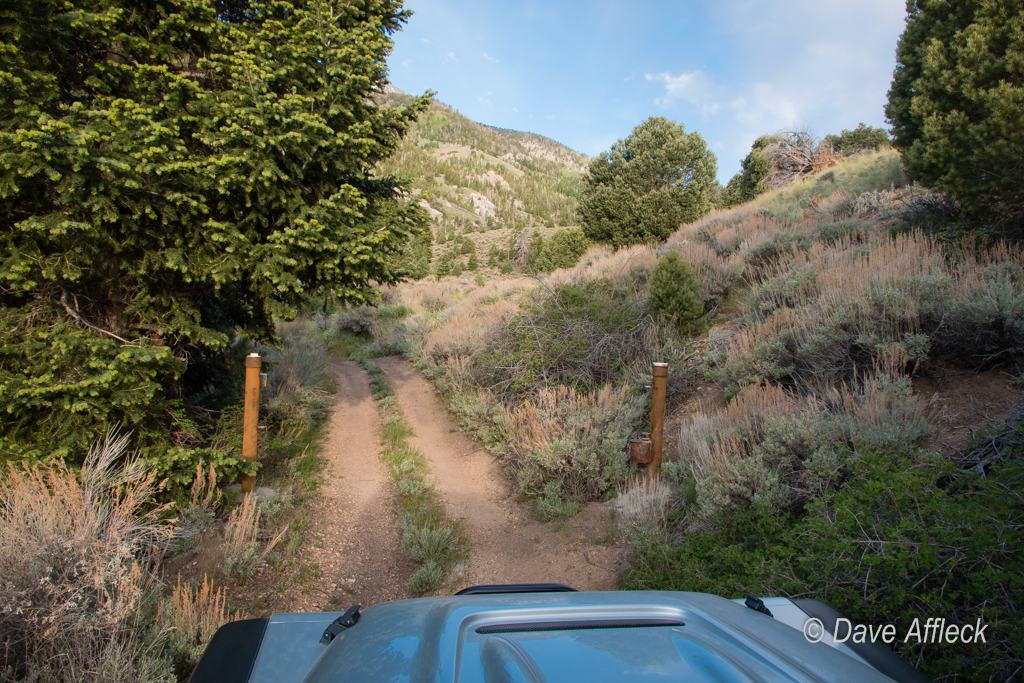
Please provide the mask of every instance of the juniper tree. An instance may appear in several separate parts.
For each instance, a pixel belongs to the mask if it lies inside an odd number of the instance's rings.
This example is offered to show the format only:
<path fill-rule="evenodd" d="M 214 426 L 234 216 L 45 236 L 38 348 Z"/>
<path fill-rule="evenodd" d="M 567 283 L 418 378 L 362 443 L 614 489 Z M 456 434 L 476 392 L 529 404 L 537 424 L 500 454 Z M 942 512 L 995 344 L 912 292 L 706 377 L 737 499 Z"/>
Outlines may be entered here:
<path fill-rule="evenodd" d="M 897 46 L 897 62 L 885 112 L 893 128 L 894 143 L 912 175 L 926 185 L 943 191 L 976 213 L 1024 216 L 1024 89 L 1024 14 L 1020 0 L 968 0 L 957 2 L 908 0 L 906 26 Z"/>
<path fill-rule="evenodd" d="M 717 160 L 699 133 L 686 133 L 682 125 L 661 117 L 651 117 L 635 128 L 630 135 L 614 144 L 608 152 L 603 152 L 591 162 L 583 187 L 579 209 L 586 236 L 594 241 L 619 246 L 663 241 L 682 224 L 695 221 L 711 211 L 711 188 L 717 173 Z"/>
<path fill-rule="evenodd" d="M 356 304 L 371 301 L 371 286 L 399 278 L 390 260 L 424 225 L 423 214 L 395 178 L 376 176 L 372 168 L 395 150 L 407 126 L 429 102 L 425 95 L 402 109 L 376 105 L 373 97 L 386 83 L 390 36 L 410 16 L 399 0 L 318 0 L 297 4 L 265 0 L 36 0 L 0 0 L 0 414 L 0 453 L 10 457 L 78 452 L 109 422 L 123 421 L 168 462 L 188 458 L 187 435 L 169 443 L 176 383 L 190 359 L 224 346 L 236 330 L 260 341 L 274 338 L 273 316 L 293 316 L 309 296 L 327 293 Z"/>
<path fill-rule="evenodd" d="M 670 251 L 660 259 L 652 273 L 648 301 L 649 310 L 655 315 L 672 323 L 680 335 L 693 334 L 704 311 L 699 294 L 699 284 L 688 263 L 681 258 L 678 252 Z"/>

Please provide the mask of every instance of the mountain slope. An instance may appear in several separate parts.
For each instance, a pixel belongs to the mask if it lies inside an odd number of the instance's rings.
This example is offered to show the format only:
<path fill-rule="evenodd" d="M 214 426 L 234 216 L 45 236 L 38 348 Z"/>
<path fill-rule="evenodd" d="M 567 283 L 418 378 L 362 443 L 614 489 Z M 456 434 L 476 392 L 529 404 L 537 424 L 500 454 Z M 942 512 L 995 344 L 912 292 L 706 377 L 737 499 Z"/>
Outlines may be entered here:
<path fill-rule="evenodd" d="M 424 193 L 421 202 L 434 219 L 437 237 L 450 233 L 549 225 L 573 225 L 576 221 L 576 206 L 582 177 L 590 158 L 545 137 L 529 133 L 501 129 L 473 122 L 450 107 L 435 100 L 410 129 L 399 150 L 382 166 L 381 171 L 409 179 L 412 191 Z M 397 105 L 404 104 L 410 96 L 390 88 L 383 101 Z"/>

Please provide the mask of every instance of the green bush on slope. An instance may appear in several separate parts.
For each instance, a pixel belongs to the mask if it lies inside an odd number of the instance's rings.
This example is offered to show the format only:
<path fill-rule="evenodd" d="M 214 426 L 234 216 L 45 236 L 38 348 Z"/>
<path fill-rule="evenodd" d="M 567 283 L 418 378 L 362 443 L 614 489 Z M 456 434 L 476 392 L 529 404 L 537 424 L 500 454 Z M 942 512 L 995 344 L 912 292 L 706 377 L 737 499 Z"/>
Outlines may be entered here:
<path fill-rule="evenodd" d="M 621 378 L 626 367 L 647 355 L 645 336 L 649 321 L 645 302 L 635 297 L 624 287 L 604 278 L 577 284 L 558 285 L 548 294 L 540 294 L 524 313 L 513 316 L 491 336 L 487 346 L 477 357 L 473 371 L 476 382 L 498 394 L 523 396 L 533 394 L 543 387 L 567 386 L 586 391 L 594 391 Z"/>
<path fill-rule="evenodd" d="M 691 334 L 698 328 L 698 322 L 705 312 L 699 294 L 700 286 L 687 262 L 681 259 L 678 252 L 671 251 L 660 259 L 651 277 L 648 299 L 648 306 L 652 314 L 671 321 L 680 336 Z"/>
<path fill-rule="evenodd" d="M 1024 463 L 1019 459 L 993 467 L 986 477 L 957 470 L 951 463 L 919 452 L 864 449 L 845 467 L 844 484 L 809 505 L 805 515 L 797 517 L 762 505 L 720 512 L 705 532 L 686 533 L 686 517 L 675 511 L 670 539 L 647 544 L 635 555 L 620 587 L 628 589 L 698 591 L 739 598 L 746 593 L 816 598 L 832 605 L 856 623 L 877 625 L 895 623 L 902 637 L 916 618 L 945 617 L 950 624 L 974 624 L 977 618 L 988 625 L 987 643 L 923 645 L 898 639 L 893 648 L 930 677 L 959 676 L 966 680 L 1005 680 L 1024 663 L 1016 641 L 1024 628 L 1024 512 L 1019 495 L 1024 479 Z"/>

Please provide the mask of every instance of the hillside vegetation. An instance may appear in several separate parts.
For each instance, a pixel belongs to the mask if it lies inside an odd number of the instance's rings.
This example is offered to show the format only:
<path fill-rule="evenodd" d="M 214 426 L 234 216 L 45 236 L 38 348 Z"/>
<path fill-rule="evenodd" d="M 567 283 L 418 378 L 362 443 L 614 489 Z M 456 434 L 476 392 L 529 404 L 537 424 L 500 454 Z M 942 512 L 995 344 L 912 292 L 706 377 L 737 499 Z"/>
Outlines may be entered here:
<path fill-rule="evenodd" d="M 587 157 L 542 136 L 492 127 L 473 122 L 439 101 L 433 100 L 430 106 L 410 128 L 397 153 L 382 164 L 382 170 L 410 180 L 410 191 L 423 193 L 421 203 L 434 219 L 435 232 L 439 235 L 456 232 L 549 225 L 574 225 L 581 178 L 586 169 Z M 403 104 L 413 98 L 399 92 L 392 92 L 386 97 L 390 104 Z"/>
<path fill-rule="evenodd" d="M 402 285 L 391 300 L 404 314 L 377 328 L 377 353 L 401 351 L 415 359 L 470 428 L 502 459 L 523 494 L 534 497 L 544 517 L 573 513 L 582 501 L 618 497 L 620 520 L 635 553 L 622 585 L 629 588 L 700 590 L 737 598 L 746 593 L 818 597 L 862 623 L 897 623 L 904 633 L 914 617 L 938 616 L 991 624 L 987 646 L 896 644 L 901 654 L 930 675 L 1005 679 L 1023 663 L 1012 636 L 1022 630 L 1021 498 L 1024 470 L 1019 424 L 970 425 L 979 437 L 959 444 L 955 457 L 935 451 L 935 412 L 914 383 L 941 367 L 1012 368 L 1024 341 L 1024 260 L 1018 248 L 1001 243 L 944 245 L 914 229 L 916 218 L 935 196 L 908 183 L 896 152 L 867 153 L 729 211 L 719 211 L 682 228 L 661 247 L 592 248 L 577 266 L 537 279 L 509 277 L 478 285 L 455 278 Z M 647 494 L 630 488 L 634 472 L 626 462 L 626 439 L 645 428 L 646 389 L 652 359 L 670 363 L 670 424 L 676 425 L 660 485 Z M 683 338 L 672 321 L 651 314 L 650 285 L 656 265 L 675 252 L 696 277 L 703 326 L 707 335 Z"/>

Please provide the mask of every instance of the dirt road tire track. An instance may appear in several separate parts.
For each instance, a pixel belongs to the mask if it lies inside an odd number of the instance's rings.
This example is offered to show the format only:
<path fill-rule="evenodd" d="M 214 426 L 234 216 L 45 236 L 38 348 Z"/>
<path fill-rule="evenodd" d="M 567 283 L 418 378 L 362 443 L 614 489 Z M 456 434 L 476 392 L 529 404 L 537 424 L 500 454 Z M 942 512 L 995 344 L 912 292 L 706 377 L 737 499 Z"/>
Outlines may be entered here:
<path fill-rule="evenodd" d="M 353 604 L 368 605 L 410 597 L 404 586 L 416 568 L 402 548 L 398 508 L 385 467 L 380 461 L 380 419 L 366 372 L 353 361 L 332 365 L 337 384 L 337 396 L 321 453 L 326 462 L 320 500 L 313 510 L 314 520 L 304 562 L 317 565 L 322 575 L 307 589 L 304 603 L 292 607 L 298 611 L 338 611 Z"/>
<path fill-rule="evenodd" d="M 409 441 L 421 450 L 430 462 L 433 482 L 440 492 L 450 515 L 463 520 L 470 543 L 470 563 L 458 579 L 460 587 L 477 584 L 554 582 L 567 584 L 581 590 L 612 590 L 623 559 L 623 549 L 615 543 L 614 524 L 607 506 L 597 503 L 586 504 L 577 516 L 562 522 L 544 523 L 534 518 L 532 505 L 516 501 L 508 481 L 501 472 L 499 463 L 472 438 L 458 430 L 433 387 L 408 361 L 395 357 L 375 359 L 388 377 L 406 421 L 416 434 Z"/>

